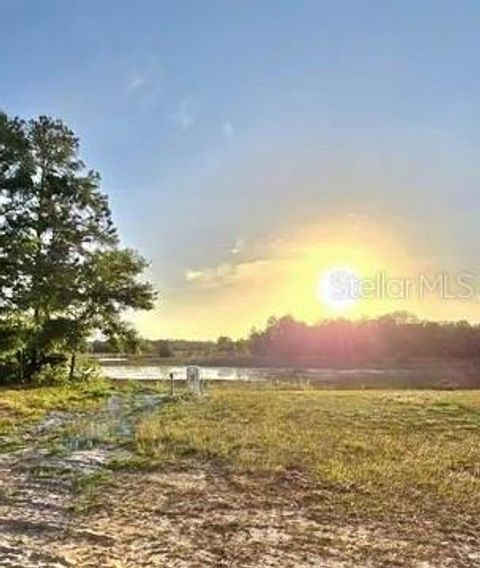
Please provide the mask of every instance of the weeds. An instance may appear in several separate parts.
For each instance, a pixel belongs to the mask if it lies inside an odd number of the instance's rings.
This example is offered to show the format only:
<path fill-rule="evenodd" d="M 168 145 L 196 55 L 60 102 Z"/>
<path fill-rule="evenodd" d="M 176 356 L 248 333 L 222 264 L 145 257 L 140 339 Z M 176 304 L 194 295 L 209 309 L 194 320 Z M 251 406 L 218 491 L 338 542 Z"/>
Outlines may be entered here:
<path fill-rule="evenodd" d="M 71 506 L 71 509 L 75 514 L 82 515 L 90 513 L 98 507 L 100 503 L 100 497 L 111 479 L 110 472 L 102 470 L 92 472 L 79 474 L 74 479 L 72 485 L 74 496 Z"/>

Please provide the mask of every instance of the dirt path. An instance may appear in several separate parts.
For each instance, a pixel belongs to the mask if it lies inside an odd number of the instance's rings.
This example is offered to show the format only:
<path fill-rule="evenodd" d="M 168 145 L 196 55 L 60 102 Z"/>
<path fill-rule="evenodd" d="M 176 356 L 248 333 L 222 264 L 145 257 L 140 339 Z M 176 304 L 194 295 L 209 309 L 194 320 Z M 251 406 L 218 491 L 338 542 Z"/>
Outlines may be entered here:
<path fill-rule="evenodd" d="M 93 530 L 87 516 L 78 513 L 77 509 L 85 498 L 85 485 L 88 493 L 89 482 L 95 482 L 109 474 L 106 466 L 114 458 L 124 457 L 126 453 L 121 447 L 122 441 L 128 437 L 133 421 L 141 414 L 160 404 L 163 398 L 158 395 L 140 393 L 129 398 L 112 396 L 104 409 L 98 412 L 81 414 L 53 413 L 40 423 L 15 434 L 11 439 L 3 439 L 2 447 L 9 449 L 21 440 L 23 448 L 0 454 L 0 567 L 36 567 L 79 566 L 75 552 L 77 548 L 110 547 L 116 540 L 116 536 L 109 531 L 101 533 Z"/>
<path fill-rule="evenodd" d="M 156 396 L 130 400 L 113 398 L 102 412 L 92 415 L 55 414 L 23 435 L 27 448 L 0 455 L 0 567 L 77 567 L 254 568 L 333 568 L 362 567 L 470 568 L 480 566 L 479 524 L 466 527 L 445 526 L 439 519 L 423 520 L 392 514 L 387 519 L 365 520 L 346 510 L 336 508 L 327 489 L 314 484 L 298 472 L 292 471 L 269 477 L 233 474 L 214 464 L 193 464 L 189 467 L 145 472 L 114 471 L 102 482 L 107 462 L 114 457 L 124 457 L 126 450 L 121 447 L 122 436 L 127 437 L 136 415 L 162 403 Z M 82 510 L 83 500 L 89 505 Z"/>

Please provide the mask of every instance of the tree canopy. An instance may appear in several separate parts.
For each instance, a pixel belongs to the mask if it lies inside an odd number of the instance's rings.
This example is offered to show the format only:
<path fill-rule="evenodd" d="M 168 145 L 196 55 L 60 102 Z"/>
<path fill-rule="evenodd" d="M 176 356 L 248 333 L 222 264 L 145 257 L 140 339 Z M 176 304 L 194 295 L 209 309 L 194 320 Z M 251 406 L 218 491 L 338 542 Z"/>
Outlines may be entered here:
<path fill-rule="evenodd" d="M 100 332 L 115 342 L 132 341 L 134 333 L 121 317 L 127 309 L 152 309 L 155 296 L 152 286 L 141 277 L 147 263 L 136 251 L 121 248 L 117 231 L 113 223 L 107 196 L 100 189 L 100 175 L 95 170 L 88 170 L 79 156 L 79 139 L 62 121 L 43 116 L 27 121 L 0 114 L 0 373 L 5 377 L 29 379 L 47 362 L 52 354 L 67 353 L 74 355 L 95 332 Z"/>
<path fill-rule="evenodd" d="M 388 361 L 400 363 L 430 360 L 442 361 L 447 360 L 457 360 L 478 361 L 480 357 L 480 325 L 470 325 L 467 321 L 449 322 L 436 322 L 425 320 L 420 320 L 413 315 L 405 312 L 396 312 L 371 319 L 352 321 L 344 319 L 332 320 L 324 320 L 312 325 L 299 321 L 288 315 L 279 318 L 271 317 L 263 330 L 253 330 L 248 340 L 248 347 L 252 355 L 292 364 L 299 363 L 305 364 L 344 365 L 374 364 Z"/>

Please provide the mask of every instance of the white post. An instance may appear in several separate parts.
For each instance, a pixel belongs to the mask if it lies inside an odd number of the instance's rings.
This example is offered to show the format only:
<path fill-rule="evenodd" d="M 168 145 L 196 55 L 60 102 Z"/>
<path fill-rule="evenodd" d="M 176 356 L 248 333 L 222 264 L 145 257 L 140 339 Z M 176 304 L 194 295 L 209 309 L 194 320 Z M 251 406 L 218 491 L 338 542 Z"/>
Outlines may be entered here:
<path fill-rule="evenodd" d="M 200 377 L 200 370 L 198 366 L 188 366 L 186 370 L 187 376 L 187 388 L 196 395 L 202 395 L 202 385 Z"/>

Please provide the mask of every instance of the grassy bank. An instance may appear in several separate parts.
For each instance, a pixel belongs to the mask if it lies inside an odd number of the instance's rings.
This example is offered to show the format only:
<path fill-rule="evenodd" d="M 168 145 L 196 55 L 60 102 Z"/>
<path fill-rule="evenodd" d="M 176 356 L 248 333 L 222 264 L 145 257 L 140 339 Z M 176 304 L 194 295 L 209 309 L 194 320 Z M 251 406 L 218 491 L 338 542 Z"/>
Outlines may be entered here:
<path fill-rule="evenodd" d="M 13 429 L 41 419 L 49 412 L 60 411 L 94 410 L 104 398 L 110 394 L 112 387 L 108 382 L 98 379 L 79 384 L 57 386 L 19 387 L 6 387 L 0 388 L 0 435 Z"/>
<path fill-rule="evenodd" d="M 136 428 L 135 443 L 138 452 L 146 457 L 172 463 L 191 460 L 212 461 L 234 471 L 268 474 L 294 469 L 306 475 L 335 496 L 360 508 L 432 509 L 442 506 L 478 511 L 480 506 L 480 394 L 476 392 L 422 392 L 350 391 L 344 392 L 247 389 L 215 389 L 206 400 L 199 401 L 185 401 L 170 405 L 141 421 Z"/>

